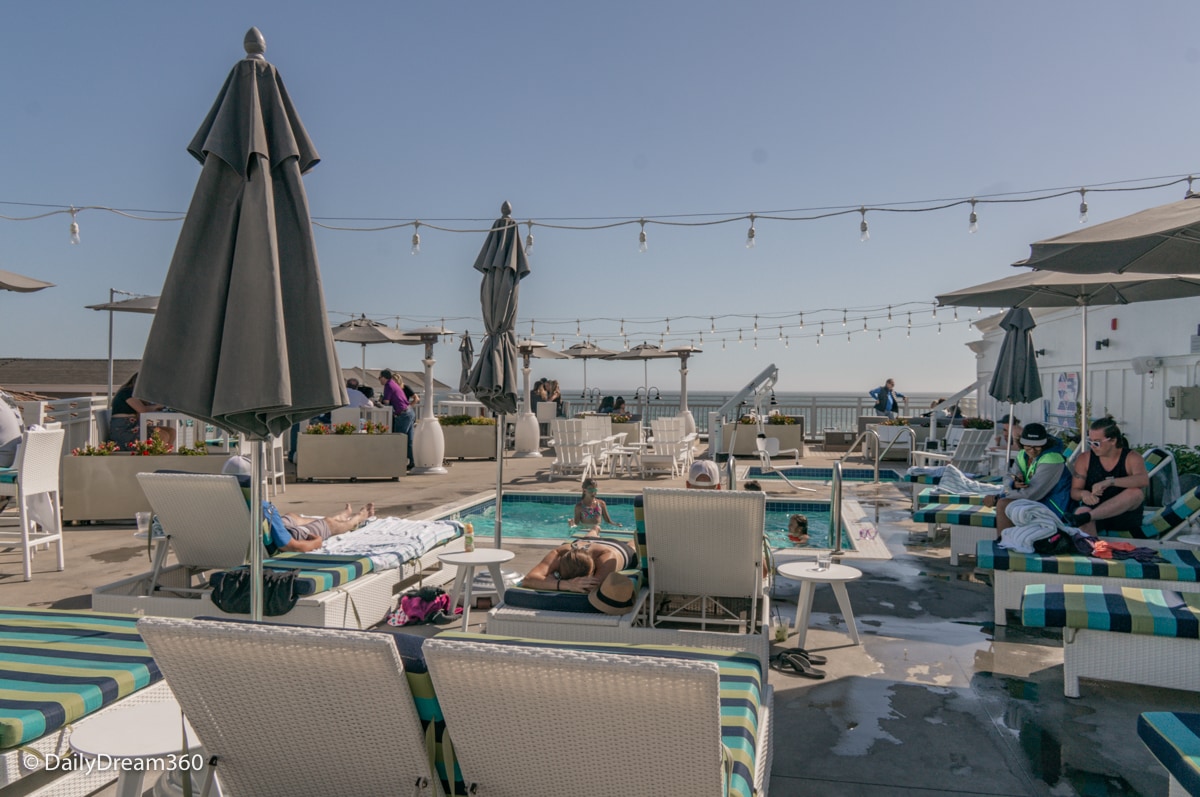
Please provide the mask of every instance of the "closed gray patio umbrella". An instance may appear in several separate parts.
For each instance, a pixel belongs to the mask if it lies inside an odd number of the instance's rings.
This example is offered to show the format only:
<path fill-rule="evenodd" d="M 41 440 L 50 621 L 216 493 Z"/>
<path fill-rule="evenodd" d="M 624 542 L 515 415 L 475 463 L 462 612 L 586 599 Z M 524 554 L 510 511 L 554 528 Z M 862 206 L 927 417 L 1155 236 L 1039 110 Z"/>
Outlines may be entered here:
<path fill-rule="evenodd" d="M 1041 270 L 1082 274 L 1131 272 L 1161 274 L 1200 274 L 1200 195 L 1190 193 L 1184 200 L 1149 209 L 1032 244 L 1030 257 L 1013 265 Z"/>
<path fill-rule="evenodd" d="M 251 518 L 252 618 L 261 619 L 261 442 L 299 422 L 348 403 L 329 328 L 302 174 L 320 161 L 276 69 L 264 59 L 265 41 L 255 27 L 244 38 L 246 57 L 235 65 L 188 150 L 203 166 L 175 251 L 145 351 L 135 395 L 251 438 L 252 483 Z"/>
<path fill-rule="evenodd" d="M 494 530 L 496 548 L 501 544 L 504 416 L 517 410 L 517 341 L 515 331 L 520 281 L 530 273 L 527 257 L 522 246 L 517 225 L 511 217 L 512 205 L 505 200 L 501 209 L 502 217 L 494 222 L 473 267 L 483 274 L 480 292 L 482 313 L 485 333 L 476 362 L 468 378 L 468 386 L 478 400 L 497 415 L 497 466 L 496 511 Z"/>
<path fill-rule="evenodd" d="M 460 393 L 467 394 L 470 390 L 469 379 L 473 360 L 474 348 L 469 332 L 464 332 L 459 347 L 461 362 L 461 370 L 458 389 Z"/>
<path fill-rule="evenodd" d="M 988 393 L 998 401 L 1008 403 L 1011 417 L 1015 403 L 1029 403 L 1042 397 L 1043 393 L 1036 361 L 1031 331 L 1036 325 L 1029 310 L 1022 307 L 1015 307 L 1008 312 L 999 324 L 1006 331 Z M 1012 424 L 1008 424 L 1007 453 L 1012 451 Z"/>

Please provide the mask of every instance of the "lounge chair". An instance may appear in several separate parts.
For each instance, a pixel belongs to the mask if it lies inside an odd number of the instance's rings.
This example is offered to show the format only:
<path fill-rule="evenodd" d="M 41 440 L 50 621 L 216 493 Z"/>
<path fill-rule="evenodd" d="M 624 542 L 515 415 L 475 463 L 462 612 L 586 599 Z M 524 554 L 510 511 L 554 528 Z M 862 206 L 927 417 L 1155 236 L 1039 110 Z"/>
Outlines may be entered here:
<path fill-rule="evenodd" d="M 225 794 L 288 797 L 299 794 L 443 794 L 427 752 L 426 735 L 396 646 L 388 634 L 155 617 L 140 620 L 139 630 L 207 752 Z"/>
<path fill-rule="evenodd" d="M 1166 769 L 1169 780 L 1169 797 L 1200 794 L 1200 714 L 1180 712 L 1147 712 L 1139 715 L 1137 726 L 1139 737 L 1154 756 Z"/>
<path fill-rule="evenodd" d="M 648 488 L 644 491 L 646 540 L 650 595 L 650 626 L 665 622 L 732 625 L 751 634 L 766 628 L 770 602 L 764 589 L 765 533 L 765 495 L 760 492 L 730 492 Z"/>
<path fill-rule="evenodd" d="M 24 580 L 29 582 L 32 577 L 32 558 L 37 548 L 55 543 L 57 547 L 57 571 L 65 570 L 63 543 L 59 475 L 65 430 L 60 428 L 51 430 L 29 430 L 24 433 L 13 467 L 0 469 L 0 497 L 15 496 L 20 527 L 18 531 L 0 531 L 0 547 L 7 547 L 7 543 L 15 543 L 21 548 Z"/>
<path fill-rule="evenodd" d="M 785 454 L 792 454 L 794 458 L 794 464 L 798 466 L 802 452 L 798 448 L 780 449 L 780 439 L 772 437 L 757 437 L 756 442 L 756 452 L 760 462 L 760 466 L 765 472 L 773 469 L 771 458 Z"/>
<path fill-rule="evenodd" d="M 979 473 L 981 464 L 987 458 L 987 446 L 992 437 L 992 431 L 985 429 L 965 429 L 955 449 L 949 453 L 917 451 L 912 453 L 912 465 L 917 466 L 937 466 L 952 465 L 965 473 Z M 912 484 L 912 506 L 916 509 L 918 493 L 926 487 L 940 483 L 940 477 L 925 474 L 915 475 L 905 474 L 901 480 Z"/>
<path fill-rule="evenodd" d="M 179 564 L 100 587 L 93 591 L 93 609 L 182 617 L 210 616 L 238 617 L 224 613 L 211 601 L 212 584 L 208 574 L 240 567 L 246 562 L 249 549 L 250 513 L 236 476 L 165 473 L 142 473 L 137 477 L 161 522 Z M 426 583 L 437 584 L 453 579 L 454 569 L 426 570 L 438 567 L 437 553 L 462 548 L 461 536 L 404 563 L 399 567 L 379 571 L 368 557 L 283 553 L 265 561 L 265 566 L 300 570 L 297 581 L 300 598 L 292 611 L 272 619 L 299 625 L 368 628 L 384 620 L 401 585 L 427 574 Z"/>
<path fill-rule="evenodd" d="M 92 717 L 128 704 L 171 700 L 170 691 L 162 681 L 160 671 L 135 630 L 136 616 L 15 607 L 0 609 L 0 658 L 4 663 L 4 704 L 0 706 L 0 790 L 46 765 L 48 755 L 70 757 L 69 739 L 72 726 L 82 726 Z M 69 773 L 45 786 L 45 794 L 89 794 L 117 778 L 116 770 L 88 772 L 85 768 Z"/>
<path fill-rule="evenodd" d="M 557 477 L 578 478 L 581 482 L 596 471 L 596 464 L 593 455 L 593 445 L 597 442 L 586 438 L 583 420 L 573 419 L 556 419 L 551 422 L 552 445 L 555 451 L 555 459 L 550 466 L 548 477 L 552 479 Z"/>
<path fill-rule="evenodd" d="M 756 655 L 705 649 L 509 640 L 459 634 L 443 634 L 424 643 L 424 654 L 467 787 L 497 797 L 540 794 L 623 795 L 766 796 L 769 784 L 773 692 Z"/>

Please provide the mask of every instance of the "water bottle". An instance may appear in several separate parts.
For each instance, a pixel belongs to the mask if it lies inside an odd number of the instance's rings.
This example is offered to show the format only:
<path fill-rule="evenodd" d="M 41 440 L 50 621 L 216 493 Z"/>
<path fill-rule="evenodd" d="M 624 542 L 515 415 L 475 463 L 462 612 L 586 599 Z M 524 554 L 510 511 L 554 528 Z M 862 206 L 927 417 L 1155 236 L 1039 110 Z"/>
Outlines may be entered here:
<path fill-rule="evenodd" d="M 464 529 L 464 550 L 467 552 L 473 552 L 475 548 L 474 530 L 472 522 L 466 522 Z"/>

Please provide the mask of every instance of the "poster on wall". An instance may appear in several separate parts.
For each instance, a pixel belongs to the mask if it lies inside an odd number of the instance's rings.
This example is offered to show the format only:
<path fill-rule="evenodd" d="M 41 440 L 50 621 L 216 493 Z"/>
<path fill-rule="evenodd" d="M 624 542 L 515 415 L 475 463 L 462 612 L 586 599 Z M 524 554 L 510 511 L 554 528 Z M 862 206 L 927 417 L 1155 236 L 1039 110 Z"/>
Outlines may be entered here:
<path fill-rule="evenodd" d="M 1079 374 L 1075 372 L 1061 372 L 1056 376 L 1054 397 L 1050 402 L 1048 416 L 1051 422 L 1063 427 L 1075 428 L 1079 382 Z"/>

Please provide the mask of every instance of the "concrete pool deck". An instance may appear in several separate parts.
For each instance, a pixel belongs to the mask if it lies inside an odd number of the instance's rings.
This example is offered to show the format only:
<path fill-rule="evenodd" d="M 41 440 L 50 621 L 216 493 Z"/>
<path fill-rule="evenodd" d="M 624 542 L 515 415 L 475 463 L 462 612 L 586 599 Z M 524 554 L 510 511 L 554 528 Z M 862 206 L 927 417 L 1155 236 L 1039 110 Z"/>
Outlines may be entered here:
<path fill-rule="evenodd" d="M 818 588 L 807 646 L 829 657 L 824 681 L 770 672 L 775 690 L 775 752 L 769 792 L 776 797 L 799 795 L 918 797 L 949 794 L 1008 795 L 1166 795 L 1166 775 L 1135 735 L 1138 712 L 1154 710 L 1200 711 L 1199 694 L 1085 680 L 1081 698 L 1071 701 L 1062 695 L 1062 644 L 1054 631 L 992 626 L 991 587 L 969 558 L 959 568 L 948 565 L 948 539 L 926 536 L 924 527 L 908 520 L 909 493 L 895 484 L 846 483 L 845 496 L 855 498 L 893 558 L 852 562 L 865 576 L 848 587 L 863 645 L 850 647 L 831 590 Z M 33 582 L 22 582 L 19 555 L 0 551 L 0 605 L 88 609 L 93 588 L 149 569 L 145 543 L 134 539 L 130 525 L 69 527 L 66 533 L 67 570 L 55 573 L 53 555 L 35 558 Z M 495 488 L 495 462 L 452 462 L 448 476 L 408 476 L 396 482 L 289 483 L 275 503 L 285 510 L 325 516 L 349 504 L 375 503 L 377 514 L 416 516 Z M 577 482 L 538 480 L 551 459 L 506 459 L 503 478 L 506 490 L 563 492 L 575 489 Z M 683 486 L 682 479 L 616 479 L 601 480 L 602 492 L 638 492 L 646 486 Z M 778 481 L 763 481 L 769 497 L 828 499 L 828 488 L 814 483 L 817 493 L 795 493 Z M 524 572 L 543 555 L 545 545 L 506 545 L 518 553 L 509 567 Z M 802 463 L 822 468 L 843 454 L 812 453 Z M 795 616 L 795 599 L 772 601 L 786 617 Z M 0 794 L 17 796 L 26 788 L 21 781 Z M 491 530 L 476 528 L 481 545 L 489 544 Z M 412 630 L 432 635 L 441 629 L 426 625 Z M 471 613 L 476 627 L 486 619 L 486 612 Z M 12 523 L 11 510 L 0 523 Z"/>

